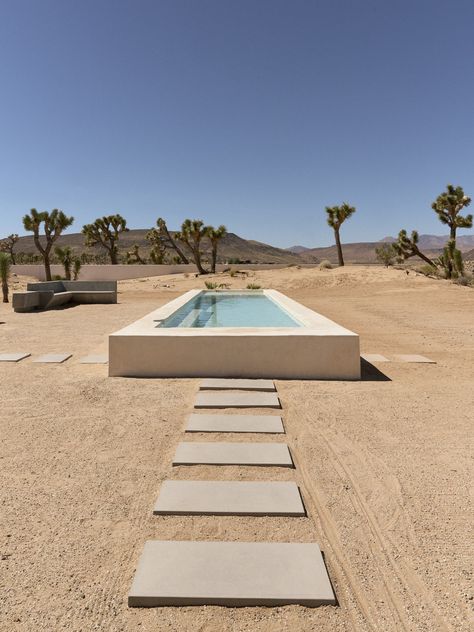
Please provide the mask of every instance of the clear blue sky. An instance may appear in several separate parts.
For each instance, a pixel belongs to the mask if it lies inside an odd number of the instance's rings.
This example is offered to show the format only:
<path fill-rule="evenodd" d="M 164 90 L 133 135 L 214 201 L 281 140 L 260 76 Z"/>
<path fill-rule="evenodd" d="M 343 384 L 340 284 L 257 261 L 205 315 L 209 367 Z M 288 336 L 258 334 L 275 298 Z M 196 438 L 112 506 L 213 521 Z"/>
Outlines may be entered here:
<path fill-rule="evenodd" d="M 462 185 L 474 198 L 474 0 L 0 0 L 0 234 L 23 231 L 20 217 L 32 207 L 48 210 L 56 206 L 77 217 L 73 231 L 102 214 L 121 212 L 131 227 L 149 227 L 162 215 L 173 229 L 186 217 L 201 218 L 207 223 L 225 223 L 232 232 L 279 246 L 298 244 L 313 246 L 332 243 L 332 234 L 325 222 L 324 207 L 346 201 L 357 206 L 357 212 L 342 229 L 344 241 L 376 240 L 404 228 L 437 234 L 445 234 L 429 205 L 448 182 Z"/>

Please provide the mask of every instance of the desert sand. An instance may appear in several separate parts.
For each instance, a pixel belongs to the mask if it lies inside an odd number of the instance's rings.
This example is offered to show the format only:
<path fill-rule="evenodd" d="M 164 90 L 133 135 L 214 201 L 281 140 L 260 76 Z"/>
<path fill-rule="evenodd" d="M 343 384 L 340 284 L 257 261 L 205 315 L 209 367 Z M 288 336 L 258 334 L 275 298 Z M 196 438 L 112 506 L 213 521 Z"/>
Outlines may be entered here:
<path fill-rule="evenodd" d="M 43 313 L 15 314 L 9 305 L 0 305 L 0 352 L 70 352 L 75 355 L 63 365 L 32 364 L 31 357 L 17 364 L 0 363 L 1 390 L 0 549 L 0 630 L 10 631 L 194 631 L 211 632 L 266 631 L 391 631 L 462 632 L 472 628 L 473 587 L 472 490 L 472 452 L 474 329 L 474 290 L 399 270 L 360 266 L 331 270 L 292 268 L 254 273 L 247 279 L 218 274 L 218 281 L 244 288 L 249 281 L 278 290 L 360 334 L 362 353 L 423 354 L 437 364 L 380 363 L 376 368 L 365 364 L 361 382 L 277 381 L 288 440 L 297 468 L 192 467 L 193 479 L 295 480 L 300 486 L 309 517 L 192 517 L 152 516 L 152 511 L 162 480 L 190 478 L 191 468 L 170 466 L 198 387 L 198 380 L 107 378 L 107 366 L 78 364 L 81 356 L 106 351 L 108 334 L 128 324 L 189 289 L 205 287 L 202 278 L 175 276 L 120 282 L 119 305 L 82 305 Z M 340 604 L 336 607 L 223 608 L 207 607 L 128 609 L 127 595 L 142 546 L 147 539 L 319 542 Z M 192 434 L 186 440 L 282 441 L 280 436 Z M 15 287 L 23 287 L 26 279 L 14 279 Z"/>

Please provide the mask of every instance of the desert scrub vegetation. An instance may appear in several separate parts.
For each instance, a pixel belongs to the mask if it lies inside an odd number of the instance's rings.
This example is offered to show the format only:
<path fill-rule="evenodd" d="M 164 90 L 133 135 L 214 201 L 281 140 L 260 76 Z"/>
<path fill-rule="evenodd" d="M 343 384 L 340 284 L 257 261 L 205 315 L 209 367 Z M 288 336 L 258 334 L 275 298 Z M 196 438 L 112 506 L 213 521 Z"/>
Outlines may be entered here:
<path fill-rule="evenodd" d="M 247 283 L 246 289 L 253 290 L 257 290 L 261 289 L 261 286 L 257 284 L 253 283 L 249 283 L 248 285 Z"/>
<path fill-rule="evenodd" d="M 322 260 L 319 265 L 319 269 L 321 270 L 328 269 L 332 269 L 333 267 L 332 263 L 328 260 Z"/>
<path fill-rule="evenodd" d="M 378 247 L 375 248 L 376 260 L 388 267 L 393 265 L 397 257 L 397 253 L 393 245 L 388 243 L 385 243 Z"/>
<path fill-rule="evenodd" d="M 209 281 L 205 281 L 204 283 L 206 288 L 209 290 L 213 290 L 218 288 L 218 284 L 215 282 Z"/>

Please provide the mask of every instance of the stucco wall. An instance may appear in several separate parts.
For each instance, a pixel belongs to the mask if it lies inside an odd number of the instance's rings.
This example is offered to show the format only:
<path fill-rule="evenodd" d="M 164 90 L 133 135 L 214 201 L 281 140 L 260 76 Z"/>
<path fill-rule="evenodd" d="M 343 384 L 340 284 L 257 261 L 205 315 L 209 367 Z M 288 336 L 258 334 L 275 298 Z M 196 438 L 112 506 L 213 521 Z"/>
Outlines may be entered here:
<path fill-rule="evenodd" d="M 149 277 L 197 271 L 194 264 L 184 265 L 119 265 L 86 265 L 82 266 L 78 280 L 90 281 L 97 280 L 110 281 Z M 44 266 L 37 264 L 30 265 L 16 265 L 12 266 L 12 272 L 21 275 L 31 276 L 41 281 L 45 281 Z M 217 266 L 217 270 L 220 271 L 230 267 L 234 269 L 254 270 L 277 269 L 287 267 L 287 264 L 222 264 Z M 64 275 L 64 270 L 61 265 L 52 265 L 51 268 L 52 275 Z M 317 264 L 306 264 L 301 267 L 315 267 Z"/>

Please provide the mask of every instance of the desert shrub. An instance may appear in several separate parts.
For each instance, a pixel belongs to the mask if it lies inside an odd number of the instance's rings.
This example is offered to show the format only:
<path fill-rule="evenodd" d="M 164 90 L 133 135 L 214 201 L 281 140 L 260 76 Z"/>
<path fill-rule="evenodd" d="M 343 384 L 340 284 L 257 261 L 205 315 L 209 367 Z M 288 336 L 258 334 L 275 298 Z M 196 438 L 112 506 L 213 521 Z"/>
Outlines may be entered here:
<path fill-rule="evenodd" d="M 320 270 L 327 269 L 332 269 L 333 267 L 332 263 L 329 260 L 325 259 L 326 260 L 322 260 L 319 265 Z"/>
<path fill-rule="evenodd" d="M 463 275 L 458 277 L 453 280 L 454 283 L 463 286 L 470 286 L 474 284 L 474 278 Z"/>
<path fill-rule="evenodd" d="M 220 283 L 218 286 L 219 289 L 228 289 L 230 288 L 230 284 L 224 283 Z"/>
<path fill-rule="evenodd" d="M 218 285 L 217 283 L 209 281 L 205 281 L 205 285 L 208 290 L 210 290 L 217 289 Z"/>
<path fill-rule="evenodd" d="M 250 284 L 247 284 L 246 289 L 252 290 L 256 290 L 261 289 L 261 286 L 257 284 L 252 283 L 248 283 Z"/>
<path fill-rule="evenodd" d="M 415 267 L 414 269 L 417 273 L 421 274 L 430 278 L 445 278 L 443 272 L 439 269 L 432 266 L 428 264 L 424 264 Z"/>
<path fill-rule="evenodd" d="M 393 265 L 397 255 L 396 251 L 392 244 L 384 243 L 380 247 L 376 247 L 375 250 L 376 256 L 376 260 L 382 263 L 387 267 Z"/>
<path fill-rule="evenodd" d="M 231 269 L 229 273 L 231 278 L 233 278 L 237 275 L 237 271 Z"/>

